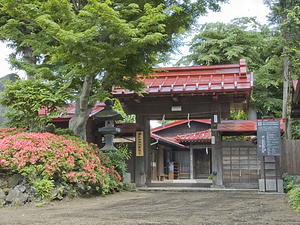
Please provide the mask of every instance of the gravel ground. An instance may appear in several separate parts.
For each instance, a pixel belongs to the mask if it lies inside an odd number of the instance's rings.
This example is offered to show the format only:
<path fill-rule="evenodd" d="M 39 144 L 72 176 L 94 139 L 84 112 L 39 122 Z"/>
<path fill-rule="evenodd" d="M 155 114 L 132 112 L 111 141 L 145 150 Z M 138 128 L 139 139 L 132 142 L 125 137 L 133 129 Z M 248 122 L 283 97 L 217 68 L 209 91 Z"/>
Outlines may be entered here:
<path fill-rule="evenodd" d="M 288 203 L 288 195 L 284 194 L 263 194 L 252 191 L 202 191 L 186 192 L 164 191 L 135 191 L 129 192 L 123 191 L 118 193 L 109 195 L 104 197 L 84 198 L 79 198 L 51 203 L 42 207 L 36 207 L 33 205 L 29 205 L 12 208 L 4 208 L 0 209 L 0 225 L 13 224 L 77 224 L 122 224 L 168 224 L 172 225 L 179 224 L 220 224 L 224 225 L 239 224 L 300 224 L 300 213 L 295 212 Z"/>

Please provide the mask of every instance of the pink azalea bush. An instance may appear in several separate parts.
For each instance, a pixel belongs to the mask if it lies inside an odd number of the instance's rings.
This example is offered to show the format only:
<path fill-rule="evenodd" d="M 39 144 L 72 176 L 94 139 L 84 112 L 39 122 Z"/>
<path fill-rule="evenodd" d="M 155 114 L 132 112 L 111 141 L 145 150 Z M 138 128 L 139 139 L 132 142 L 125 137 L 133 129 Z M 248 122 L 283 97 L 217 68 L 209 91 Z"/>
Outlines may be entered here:
<path fill-rule="evenodd" d="M 77 138 L 59 136 L 49 133 L 32 133 L 12 128 L 0 129 L 0 167 L 8 167 L 26 177 L 39 177 L 42 179 L 54 180 L 64 184 L 76 184 L 85 185 L 87 190 L 91 192 L 97 192 L 102 194 L 106 194 L 119 189 L 122 185 L 120 176 L 112 164 L 109 158 L 99 151 L 96 145 L 86 143 Z"/>

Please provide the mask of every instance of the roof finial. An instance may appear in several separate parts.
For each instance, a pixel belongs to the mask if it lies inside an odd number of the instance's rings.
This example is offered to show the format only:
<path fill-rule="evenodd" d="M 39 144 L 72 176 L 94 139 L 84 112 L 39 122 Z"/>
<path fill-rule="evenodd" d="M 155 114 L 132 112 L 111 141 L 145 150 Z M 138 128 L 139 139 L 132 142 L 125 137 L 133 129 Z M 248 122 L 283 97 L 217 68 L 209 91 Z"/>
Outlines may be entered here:
<path fill-rule="evenodd" d="M 162 124 L 163 128 L 165 128 L 166 120 L 165 119 L 165 115 L 163 115 L 162 120 Z"/>

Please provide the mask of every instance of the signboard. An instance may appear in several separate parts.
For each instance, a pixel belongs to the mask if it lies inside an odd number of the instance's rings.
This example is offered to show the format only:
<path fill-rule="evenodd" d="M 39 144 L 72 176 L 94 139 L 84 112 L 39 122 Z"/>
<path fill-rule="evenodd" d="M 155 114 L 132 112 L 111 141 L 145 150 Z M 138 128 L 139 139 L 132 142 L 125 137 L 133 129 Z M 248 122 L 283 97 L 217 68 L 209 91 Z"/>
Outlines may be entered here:
<path fill-rule="evenodd" d="M 143 144 L 144 146 L 143 139 L 143 131 L 137 131 L 136 134 L 136 156 L 144 156 L 144 148 Z"/>
<path fill-rule="evenodd" d="M 257 124 L 257 144 L 258 156 L 281 156 L 281 143 L 280 126 L 280 122 L 278 121 L 258 121 Z"/>

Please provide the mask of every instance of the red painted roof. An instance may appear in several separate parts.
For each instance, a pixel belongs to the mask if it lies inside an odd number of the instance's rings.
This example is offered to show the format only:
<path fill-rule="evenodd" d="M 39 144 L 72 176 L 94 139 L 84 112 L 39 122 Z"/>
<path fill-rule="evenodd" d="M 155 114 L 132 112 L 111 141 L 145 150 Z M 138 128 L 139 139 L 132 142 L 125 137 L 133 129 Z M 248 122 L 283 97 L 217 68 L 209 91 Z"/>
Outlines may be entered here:
<path fill-rule="evenodd" d="M 119 132 L 121 133 L 117 133 L 120 135 L 127 134 L 135 134 L 138 128 L 138 125 L 135 123 L 118 123 L 120 124 L 115 124 L 115 127 L 120 128 L 121 131 Z"/>
<path fill-rule="evenodd" d="M 187 147 L 179 143 L 184 142 L 210 142 L 211 139 L 210 130 L 203 131 L 195 133 L 193 133 L 185 135 L 178 135 L 174 137 L 163 137 L 155 133 L 156 132 L 166 129 L 170 128 L 183 124 L 194 121 L 200 123 L 211 124 L 211 120 L 205 119 L 207 120 L 180 120 L 169 123 L 164 126 L 166 127 L 161 126 L 151 129 L 150 136 L 153 138 L 157 138 L 162 141 L 168 143 L 173 144 L 179 147 Z"/>
<path fill-rule="evenodd" d="M 157 138 L 164 141 L 175 145 L 180 147 L 184 146 L 179 143 L 189 142 L 199 142 L 197 143 L 206 142 L 211 142 L 211 129 L 194 133 L 183 135 L 178 135 L 174 137 L 163 137 L 155 134 L 155 132 L 168 128 L 180 125 L 181 124 L 189 122 L 188 120 L 180 120 L 182 121 L 177 121 L 167 124 L 164 129 L 162 126 L 155 128 L 151 129 L 151 138 Z M 217 131 L 222 132 L 225 134 L 228 133 L 236 134 L 241 133 L 247 134 L 251 133 L 251 135 L 256 135 L 257 127 L 257 122 L 262 120 L 224 120 L 217 125 Z M 284 119 L 275 119 L 280 122 L 280 128 L 283 132 L 283 125 Z M 210 124 L 210 120 L 190 120 L 192 121 L 205 122 Z"/>
<path fill-rule="evenodd" d="M 67 113 L 63 115 L 61 115 L 57 117 L 53 118 L 52 122 L 58 122 L 69 121 L 71 119 L 75 112 L 75 103 L 72 103 L 68 106 L 70 107 L 63 108 L 66 109 Z M 98 112 L 104 109 L 105 105 L 105 103 L 103 102 L 98 102 L 94 108 L 92 110 L 89 116 L 92 120 L 93 118 L 93 116 Z M 46 113 L 45 109 L 43 109 L 39 112 L 39 116 L 42 117 L 46 115 Z"/>
<path fill-rule="evenodd" d="M 211 129 L 207 130 L 194 133 L 183 135 L 177 136 L 176 139 L 177 141 L 182 142 L 210 142 L 211 140 Z"/>
<path fill-rule="evenodd" d="M 261 120 L 223 120 L 222 122 L 217 125 L 217 131 L 222 132 L 256 132 L 257 130 L 257 121 L 263 121 Z M 280 128 L 282 132 L 283 130 L 283 125 L 284 119 L 276 119 L 276 120 L 280 121 Z"/>
<path fill-rule="evenodd" d="M 187 148 L 187 147 L 181 144 L 177 141 L 175 137 L 163 137 L 156 134 L 152 132 L 150 132 L 150 136 L 153 138 L 157 139 L 163 142 L 175 145 L 175 146 L 183 148 Z"/>
<path fill-rule="evenodd" d="M 164 126 L 165 127 L 161 126 L 154 128 L 151 129 L 151 132 L 155 132 L 159 131 L 173 127 L 183 124 L 194 121 L 196 122 L 208 124 L 211 124 L 211 121 L 208 119 L 205 119 L 201 120 L 179 120 L 172 122 L 168 123 Z"/>
<path fill-rule="evenodd" d="M 253 74 L 247 74 L 246 69 L 246 61 L 242 58 L 239 64 L 220 65 L 210 66 L 179 67 L 174 67 L 155 69 L 156 73 L 149 78 L 143 78 L 139 79 L 147 86 L 143 93 L 154 94 L 199 93 L 203 94 L 206 93 L 222 92 L 249 91 L 253 88 Z M 117 96 L 135 94 L 135 92 L 126 90 L 117 87 L 113 92 L 113 96 Z"/>

